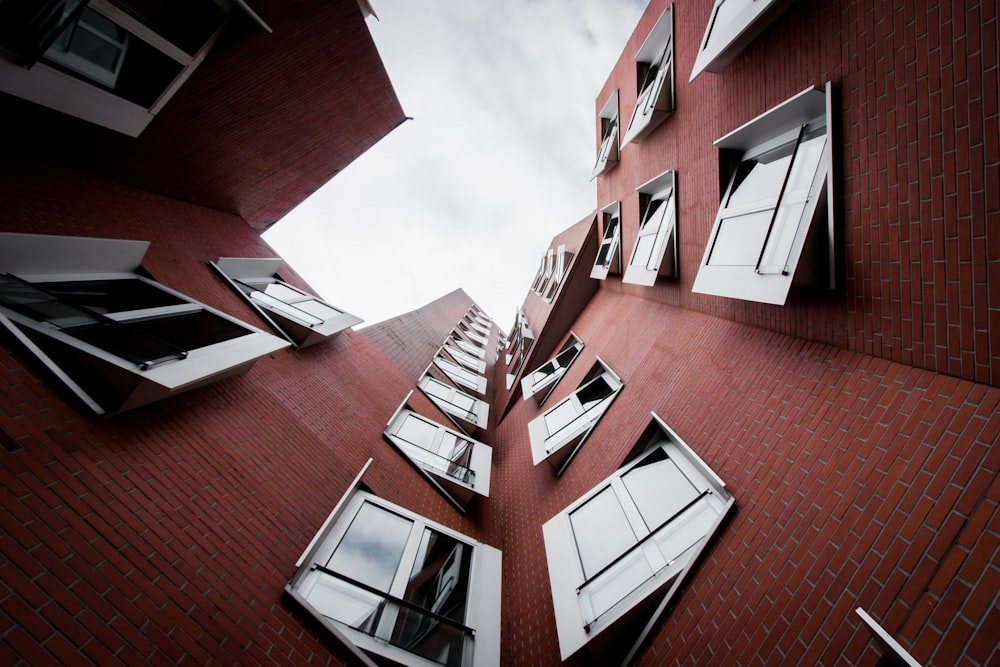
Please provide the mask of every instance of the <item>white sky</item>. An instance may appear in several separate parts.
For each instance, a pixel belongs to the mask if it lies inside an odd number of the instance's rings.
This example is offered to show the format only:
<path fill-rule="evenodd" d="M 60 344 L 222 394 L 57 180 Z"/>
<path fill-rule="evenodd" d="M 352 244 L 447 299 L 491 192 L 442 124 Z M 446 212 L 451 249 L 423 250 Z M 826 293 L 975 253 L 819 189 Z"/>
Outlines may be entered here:
<path fill-rule="evenodd" d="M 461 286 L 503 329 L 509 328 L 552 237 L 596 208 L 596 191 L 589 178 L 597 153 L 596 98 L 648 0 L 373 0 L 379 19 L 367 21 L 405 113 L 413 118 L 397 128 L 269 230 L 265 238 L 324 299 L 365 319 L 365 326 L 417 308 Z"/>

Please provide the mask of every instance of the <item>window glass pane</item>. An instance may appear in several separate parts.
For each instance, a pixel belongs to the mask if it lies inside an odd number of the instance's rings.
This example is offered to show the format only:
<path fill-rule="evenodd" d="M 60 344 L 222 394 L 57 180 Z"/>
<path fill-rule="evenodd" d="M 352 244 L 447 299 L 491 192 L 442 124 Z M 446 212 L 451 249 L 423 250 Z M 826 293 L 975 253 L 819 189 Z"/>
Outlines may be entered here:
<path fill-rule="evenodd" d="M 607 487 L 570 514 L 570 520 L 585 577 L 591 577 L 620 555 L 624 553 L 636 543 L 636 537 L 614 492 L 611 487 Z"/>
<path fill-rule="evenodd" d="M 362 506 L 330 558 L 326 567 L 332 570 L 384 592 L 388 592 L 394 578 L 412 526 L 412 521 L 366 502 Z"/>
<path fill-rule="evenodd" d="M 550 435 L 554 434 L 572 422 L 580 413 L 570 398 L 567 398 L 544 414 L 544 418 L 547 430 Z"/>
<path fill-rule="evenodd" d="M 774 223 L 761 260 L 761 268 L 772 267 L 779 271 L 784 269 L 803 215 L 813 193 L 812 186 L 826 145 L 826 136 L 824 132 L 818 136 L 814 136 L 803 141 L 798 147 L 778 209 L 774 217 Z"/>
<path fill-rule="evenodd" d="M 421 419 L 411 414 L 407 414 L 402 424 L 396 432 L 397 436 L 406 441 L 427 450 L 431 450 L 433 446 L 439 427 Z"/>
<path fill-rule="evenodd" d="M 166 306 L 185 304 L 187 301 L 138 279 L 122 279 L 118 280 L 83 281 L 52 283 L 38 283 L 38 287 L 68 302 L 102 314 L 124 312 Z"/>
<path fill-rule="evenodd" d="M 311 298 L 294 303 L 295 307 L 321 320 L 327 320 L 342 314 L 342 312 L 329 306 L 315 298 Z"/>
<path fill-rule="evenodd" d="M 475 404 L 475 399 L 464 394 L 456 391 L 450 399 L 450 403 L 468 412 L 473 412 Z"/>
<path fill-rule="evenodd" d="M 708 31 L 709 36 L 706 45 L 706 50 L 721 50 L 729 41 L 718 41 L 723 39 L 725 28 L 747 7 L 748 3 L 746 0 L 720 0 L 716 6 L 716 11 Z"/>
<path fill-rule="evenodd" d="M 708 265 L 755 266 L 765 239 L 772 215 L 771 209 L 727 218 L 720 221 L 715 240 L 708 261 Z"/>
<path fill-rule="evenodd" d="M 465 621 L 471 553 L 469 546 L 431 529 L 425 529 L 404 598 L 428 611 L 461 623 Z M 401 607 L 389 642 L 417 655 L 449 667 L 459 667 L 466 662 L 463 652 L 467 639 L 464 632 L 457 627 L 420 611 Z"/>
<path fill-rule="evenodd" d="M 452 390 L 452 388 L 445 384 L 431 378 L 428 378 L 425 382 L 424 388 L 427 393 L 432 396 L 441 399 L 447 399 Z"/>
<path fill-rule="evenodd" d="M 612 395 L 613 389 L 603 377 L 599 377 L 589 383 L 579 390 L 576 395 L 585 411 L 595 407 L 598 403 Z"/>
<path fill-rule="evenodd" d="M 654 530 L 677 513 L 698 496 L 698 491 L 672 460 L 668 459 L 663 449 L 657 449 L 624 475 L 622 481 L 650 531 Z"/>
<path fill-rule="evenodd" d="M 758 159 L 742 161 L 738 167 L 731 191 L 726 203 L 728 209 L 747 207 L 752 208 L 768 207 L 773 208 L 776 202 L 786 175 L 791 158 L 791 152 L 794 144 L 790 144 L 771 154 Z"/>
<path fill-rule="evenodd" d="M 257 287 L 266 294 L 283 301 L 290 303 L 308 296 L 304 293 L 292 287 L 279 282 L 272 282 L 262 286 Z"/>

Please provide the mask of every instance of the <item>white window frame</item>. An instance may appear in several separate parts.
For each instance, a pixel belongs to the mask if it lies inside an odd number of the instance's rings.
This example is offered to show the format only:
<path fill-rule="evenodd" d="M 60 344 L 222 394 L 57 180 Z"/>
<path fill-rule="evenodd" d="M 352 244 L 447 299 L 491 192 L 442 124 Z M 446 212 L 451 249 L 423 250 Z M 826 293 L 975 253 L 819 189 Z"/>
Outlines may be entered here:
<path fill-rule="evenodd" d="M 619 162 L 620 156 L 619 135 L 620 137 L 619 91 L 615 90 L 602 107 L 598 115 L 598 119 L 601 127 L 601 136 L 596 163 L 591 174 L 591 180 L 607 172 Z"/>
<path fill-rule="evenodd" d="M 446 352 L 456 362 L 462 366 L 479 374 L 484 374 L 486 367 L 484 360 L 468 353 L 452 344 L 452 340 L 450 336 L 445 341 L 441 349 Z"/>
<path fill-rule="evenodd" d="M 675 83 L 673 49 L 673 17 L 672 8 L 668 7 L 660 16 L 635 56 L 637 72 L 637 100 L 627 128 L 622 139 L 622 146 L 633 142 L 638 143 L 651 134 L 674 111 L 675 97 Z M 654 77 L 647 76 L 654 66 L 657 69 Z"/>
<path fill-rule="evenodd" d="M 409 394 L 400 407 L 390 420 L 383 434 L 386 440 L 414 465 L 443 496 L 459 510 L 464 512 L 475 495 L 489 497 L 492 455 L 491 447 L 465 434 L 451 429 L 412 410 L 408 404 Z M 436 430 L 428 447 L 421 443 L 410 442 L 400 435 L 409 422 L 416 422 Z M 465 465 L 454 460 L 441 454 L 438 448 L 460 442 L 465 444 Z"/>
<path fill-rule="evenodd" d="M 362 323 L 362 319 L 280 279 L 277 271 L 283 261 L 279 258 L 239 258 L 221 257 L 215 262 L 208 263 L 249 306 L 277 332 L 299 349 L 325 340 L 350 327 Z M 300 295 L 290 301 L 261 293 L 253 287 L 261 283 L 275 283 Z M 323 319 L 304 311 L 298 316 L 296 312 L 296 304 L 313 301 L 337 312 L 334 316 Z M 272 300 L 283 304 L 288 307 L 276 306 Z"/>
<path fill-rule="evenodd" d="M 540 262 L 538 270 L 531 284 L 530 291 L 537 292 L 540 287 L 542 280 L 543 280 L 546 266 L 547 253 L 543 253 Z"/>
<path fill-rule="evenodd" d="M 485 394 L 487 386 L 487 379 L 463 367 L 451 360 L 444 358 L 439 352 L 434 359 L 434 365 L 438 368 L 454 382 L 459 385 L 473 390 L 480 394 Z"/>
<path fill-rule="evenodd" d="M 512 337 L 508 342 L 509 351 L 505 358 L 506 364 L 511 367 L 506 375 L 506 389 L 511 389 L 525 363 L 527 356 L 535 337 L 529 326 L 523 310 L 519 310 L 516 315 Z"/>
<path fill-rule="evenodd" d="M 463 334 L 473 342 L 485 347 L 488 343 L 488 339 L 475 332 L 463 322 L 459 322 L 458 327 Z"/>
<path fill-rule="evenodd" d="M 735 503 L 721 479 L 655 413 L 624 465 L 543 525 L 543 532 L 561 656 L 563 660 L 585 653 L 605 664 L 614 661 L 629 664 L 664 611 Z M 636 540 L 630 547 L 588 577 L 585 572 L 572 519 L 574 513 L 593 499 L 610 490 L 617 500 Z M 660 526 L 647 526 L 623 480 L 630 471 L 651 456 L 665 454 L 699 494 Z M 631 613 L 644 604 L 659 600 L 648 621 Z M 636 624 L 645 624 L 644 630 L 634 639 Z M 648 574 L 638 571 L 644 564 L 650 568 Z M 646 574 L 646 579 L 638 580 L 636 574 Z M 601 600 L 601 593 L 611 596 Z M 616 527 L 609 525 L 608 534 Z"/>
<path fill-rule="evenodd" d="M 546 291 L 543 296 L 543 300 L 550 303 L 555 300 L 563 283 L 572 263 L 573 253 L 567 251 L 565 245 L 559 245 L 555 252 L 555 265 L 553 271 L 552 278 Z"/>
<path fill-rule="evenodd" d="M 461 348 L 461 350 L 480 359 L 485 359 L 485 350 L 480 346 L 462 337 L 460 331 L 456 329 L 450 335 L 451 340 Z"/>
<path fill-rule="evenodd" d="M 672 278 L 677 276 L 676 205 L 676 171 L 667 171 L 641 186 L 637 189 L 640 205 L 640 218 L 637 235 L 622 282 L 650 286 L 654 285 L 658 276 Z M 649 253 L 638 254 L 642 241 L 652 236 L 652 243 Z M 654 202 L 664 202 L 654 209 Z"/>
<path fill-rule="evenodd" d="M 727 239 L 737 238 L 741 229 L 724 230 L 724 223 L 740 216 L 745 211 L 726 206 L 734 189 L 738 168 L 732 170 L 692 290 L 695 292 L 783 306 L 792 286 L 828 289 L 835 287 L 835 274 L 833 232 L 834 210 L 832 111 L 832 86 L 827 82 L 825 89 L 809 88 L 715 142 L 720 150 L 720 160 L 731 155 L 739 163 L 748 162 L 784 147 L 792 146 L 793 154 L 779 192 L 765 204 L 758 205 L 759 213 L 771 212 L 770 224 L 755 245 L 748 245 L 745 240 L 727 242 L 727 246 L 747 248 L 758 257 L 756 265 L 745 259 L 721 265 L 712 255 L 723 233 Z M 785 192 L 792 173 L 798 146 L 803 145 L 803 128 L 825 135 L 825 143 L 803 201 L 798 195 L 805 191 Z M 793 207 L 801 203 L 801 212 L 777 224 L 781 206 L 790 199 Z M 786 261 L 774 265 L 763 262 L 765 254 L 779 243 Z"/>
<path fill-rule="evenodd" d="M 693 80 L 704 71 L 719 73 L 740 53 L 755 40 L 757 36 L 794 2 L 794 0 L 715 0 L 697 56 L 694 63 L 689 81 Z"/>
<path fill-rule="evenodd" d="M 203 61 L 228 24 L 229 18 L 225 19 L 194 55 L 190 55 L 107 0 L 89 0 L 88 7 L 130 32 L 129 39 L 140 39 L 180 64 L 183 68 L 152 105 L 147 108 L 124 99 L 109 91 L 96 85 L 82 74 L 77 76 L 40 61 L 26 69 L 0 58 L 0 90 L 61 112 L 133 137 L 138 136 Z M 213 0 L 231 16 L 238 6 L 266 30 L 271 31 L 242 1 Z"/>
<path fill-rule="evenodd" d="M 600 235 L 600 243 L 595 261 L 590 277 L 594 279 L 603 280 L 607 278 L 608 274 L 620 274 L 622 269 L 621 230 L 621 204 L 616 201 L 603 208 L 600 213 L 601 224 Z M 606 261 L 601 262 L 602 256 Z"/>
<path fill-rule="evenodd" d="M 451 417 L 459 419 L 477 428 L 486 428 L 489 415 L 489 404 L 468 394 L 456 387 L 425 373 L 418 382 L 418 388 L 445 413 Z M 458 403 L 459 400 L 472 403 L 471 409 L 467 409 Z"/>
<path fill-rule="evenodd" d="M 136 273 L 150 243 L 146 242 L 94 238 L 2 233 L 0 237 L 0 274 L 7 273 L 30 283 L 128 279 L 142 282 L 187 303 L 183 306 L 140 310 L 108 315 L 110 319 L 122 321 L 169 315 L 174 310 L 188 313 L 204 311 L 234 324 L 248 333 L 232 339 L 189 350 L 184 358 L 145 367 L 66 334 L 55 327 L 0 306 L 0 323 L 83 404 L 96 415 L 105 416 L 132 409 L 248 370 L 258 358 L 288 346 L 286 342 Z M 44 338 L 62 347 L 65 354 L 77 355 L 105 373 L 109 387 L 116 387 L 114 405 L 102 405 L 35 343 L 32 338 Z"/>
<path fill-rule="evenodd" d="M 544 261 L 544 272 L 542 278 L 542 280 L 535 291 L 539 296 L 544 295 L 546 291 L 553 274 L 555 261 L 555 251 L 552 247 L 546 250 Z"/>
<path fill-rule="evenodd" d="M 528 423 L 528 427 L 533 463 L 537 466 L 546 461 L 560 477 L 623 388 L 623 382 L 599 357 L 592 368 L 574 391 Z M 597 383 L 604 383 L 611 392 L 592 407 L 584 408 L 578 396 Z M 570 410 L 575 413 L 574 418 L 555 429 L 550 428 L 548 420 L 556 411 Z"/>
<path fill-rule="evenodd" d="M 441 667 L 437 663 L 323 615 L 318 597 L 322 592 L 321 587 L 337 577 L 323 571 L 356 517 L 366 504 L 413 522 L 389 594 L 378 595 L 389 601 L 386 608 L 388 614 L 397 614 L 399 607 L 391 602 L 402 597 L 406 579 L 419 550 L 419 541 L 427 527 L 471 548 L 467 605 L 464 623 L 467 641 L 462 661 L 463 667 L 497 667 L 500 663 L 502 556 L 500 551 L 359 488 L 363 469 L 297 562 L 297 569 L 285 590 L 298 605 L 315 619 L 359 661 L 374 666 L 373 658 L 418 667 Z"/>
<path fill-rule="evenodd" d="M 533 371 L 525 375 L 521 380 L 523 400 L 526 400 L 533 396 L 540 407 L 556 387 L 559 381 L 579 355 L 584 347 L 583 341 L 571 331 L 569 337 L 557 354 Z"/>

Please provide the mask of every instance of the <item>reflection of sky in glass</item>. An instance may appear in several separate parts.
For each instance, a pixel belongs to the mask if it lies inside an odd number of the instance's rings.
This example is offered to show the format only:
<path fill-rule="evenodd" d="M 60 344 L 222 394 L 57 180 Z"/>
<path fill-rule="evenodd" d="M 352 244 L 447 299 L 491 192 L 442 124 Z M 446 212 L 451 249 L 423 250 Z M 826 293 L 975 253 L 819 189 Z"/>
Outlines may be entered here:
<path fill-rule="evenodd" d="M 351 578 L 387 592 L 393 580 L 413 522 L 365 502 L 358 512 L 327 564 L 328 568 Z"/>
<path fill-rule="evenodd" d="M 623 476 L 623 482 L 644 520 L 648 529 L 652 530 L 677 513 L 698 495 L 698 491 L 684 475 L 673 461 L 665 457 L 660 449 L 655 454 L 650 456 Z"/>

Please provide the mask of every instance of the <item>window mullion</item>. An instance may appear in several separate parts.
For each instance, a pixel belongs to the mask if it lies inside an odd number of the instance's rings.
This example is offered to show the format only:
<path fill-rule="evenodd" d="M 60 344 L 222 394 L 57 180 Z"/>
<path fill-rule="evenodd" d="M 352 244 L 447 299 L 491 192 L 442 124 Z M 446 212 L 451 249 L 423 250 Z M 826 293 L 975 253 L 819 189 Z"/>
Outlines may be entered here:
<path fill-rule="evenodd" d="M 755 273 L 760 273 L 760 269 L 768 242 L 772 234 L 773 228 L 789 179 L 792 170 L 795 164 L 797 154 L 806 128 L 806 124 L 802 124 L 799 129 L 781 187 L 773 207 L 770 219 L 755 267 Z M 787 276 L 787 270 L 783 269 L 782 274 Z"/>

